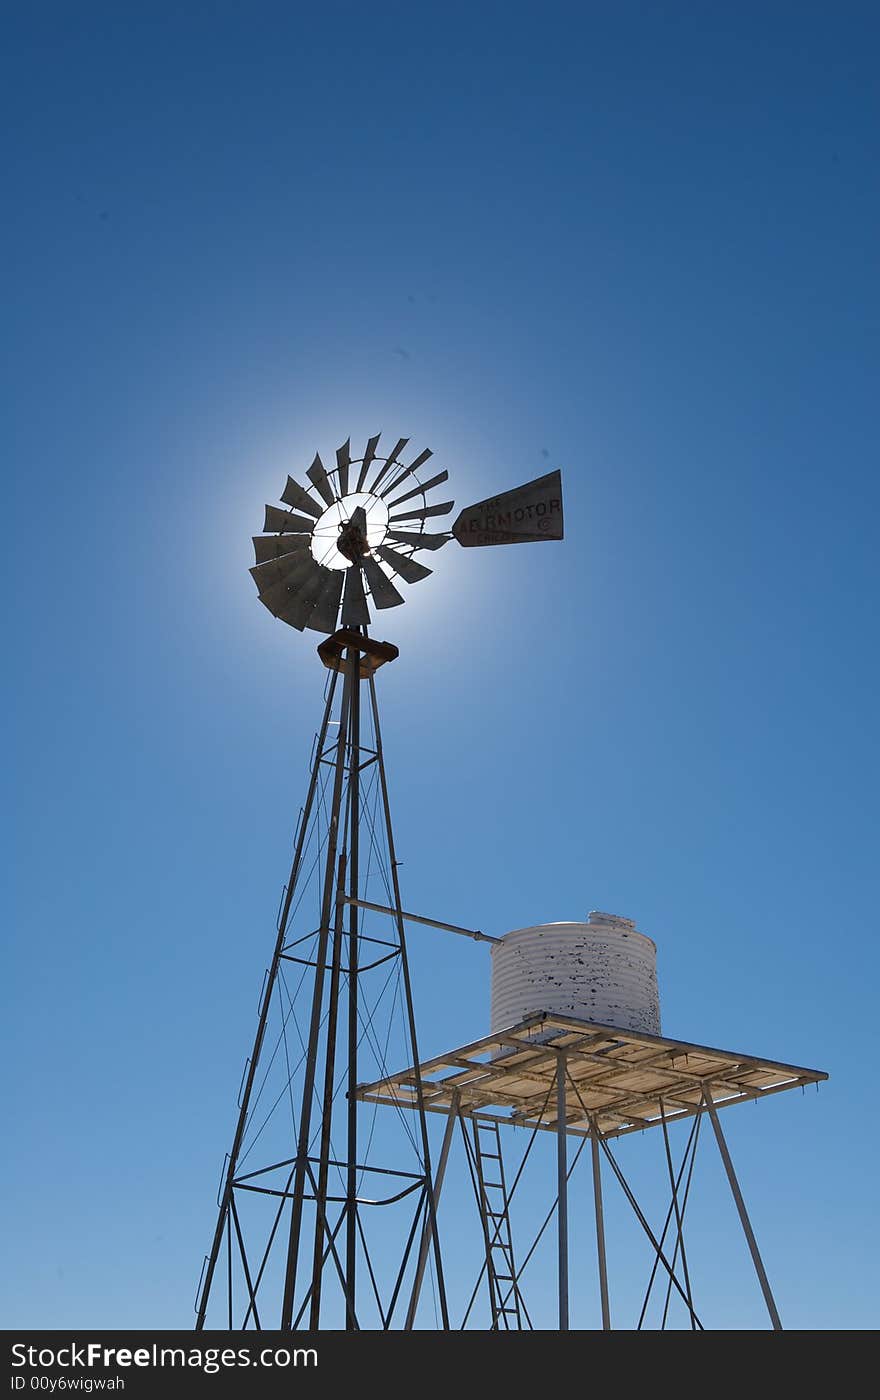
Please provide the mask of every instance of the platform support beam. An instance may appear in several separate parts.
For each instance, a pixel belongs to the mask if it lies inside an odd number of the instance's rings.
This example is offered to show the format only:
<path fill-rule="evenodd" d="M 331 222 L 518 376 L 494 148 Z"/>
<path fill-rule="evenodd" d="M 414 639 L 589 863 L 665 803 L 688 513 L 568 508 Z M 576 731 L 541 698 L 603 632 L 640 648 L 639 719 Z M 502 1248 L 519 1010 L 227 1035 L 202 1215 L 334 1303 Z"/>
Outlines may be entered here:
<path fill-rule="evenodd" d="M 611 1330 L 610 1310 L 606 1255 L 599 1143 L 600 1135 L 596 1119 L 592 1117 L 590 1121 L 591 1129 L 591 1148 L 595 1219 L 603 1330 Z"/>
<path fill-rule="evenodd" d="M 556 1080 L 557 1096 L 557 1112 L 556 1116 L 558 1195 L 557 1222 L 558 1226 L 558 1283 L 559 1305 L 559 1331 L 569 1331 L 568 1204 L 566 1094 L 566 1054 L 558 1051 Z"/>
<path fill-rule="evenodd" d="M 426 1210 L 426 1215 L 412 1292 L 406 1318 L 405 1329 L 409 1331 L 413 1328 L 426 1266 L 432 1242 L 433 1232 L 433 1221 L 430 1212 Z M 445 1174 L 454 1129 L 458 1114 L 460 1096 L 458 1091 L 453 1091 L 434 1182 L 433 1198 L 434 1212 L 437 1210 Z"/>
<path fill-rule="evenodd" d="M 782 1325 L 746 1208 L 712 1096 L 710 1086 L 704 1086 L 703 1096 L 712 1124 L 718 1146 L 751 1255 L 752 1259 L 774 1330 L 782 1330 Z"/>

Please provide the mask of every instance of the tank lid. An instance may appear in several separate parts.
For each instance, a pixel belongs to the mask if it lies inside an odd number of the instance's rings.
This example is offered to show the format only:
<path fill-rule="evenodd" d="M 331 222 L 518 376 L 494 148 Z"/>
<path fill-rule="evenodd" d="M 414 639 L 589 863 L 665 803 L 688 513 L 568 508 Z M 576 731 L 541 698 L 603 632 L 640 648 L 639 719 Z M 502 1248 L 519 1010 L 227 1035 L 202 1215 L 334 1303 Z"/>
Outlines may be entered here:
<path fill-rule="evenodd" d="M 588 924 L 604 924 L 635 929 L 635 921 L 626 917 L 602 911 L 591 910 L 588 915 Z"/>

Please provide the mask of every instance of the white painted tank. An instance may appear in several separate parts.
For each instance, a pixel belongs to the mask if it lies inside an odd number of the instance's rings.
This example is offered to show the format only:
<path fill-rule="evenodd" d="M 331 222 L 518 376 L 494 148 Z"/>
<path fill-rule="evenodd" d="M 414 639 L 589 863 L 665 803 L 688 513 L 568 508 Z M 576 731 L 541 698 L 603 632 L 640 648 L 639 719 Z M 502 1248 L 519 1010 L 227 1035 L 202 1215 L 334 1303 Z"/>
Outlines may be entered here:
<path fill-rule="evenodd" d="M 631 919 L 592 910 L 586 923 L 560 922 L 513 930 L 492 946 L 491 1032 L 503 1030 L 539 1011 L 550 1011 L 582 1020 L 660 1035 L 660 1016 L 656 969 L 656 947 L 653 940 L 638 931 Z"/>

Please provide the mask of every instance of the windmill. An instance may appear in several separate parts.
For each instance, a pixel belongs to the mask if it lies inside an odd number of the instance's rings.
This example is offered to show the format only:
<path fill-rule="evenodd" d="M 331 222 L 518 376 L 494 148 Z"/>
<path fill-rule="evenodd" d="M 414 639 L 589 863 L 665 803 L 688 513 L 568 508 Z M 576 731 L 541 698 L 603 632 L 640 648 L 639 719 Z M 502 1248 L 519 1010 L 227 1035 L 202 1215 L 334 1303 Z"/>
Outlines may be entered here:
<path fill-rule="evenodd" d="M 296 628 L 334 633 L 340 614 L 342 627 L 366 627 L 370 621 L 367 594 L 380 611 L 405 602 L 396 582 L 412 585 L 429 577 L 433 571 L 414 556 L 437 550 L 453 538 L 466 547 L 562 539 L 563 530 L 561 476 L 558 470 L 505 494 L 479 502 L 461 512 L 448 533 L 426 531 L 425 523 L 451 513 L 453 501 L 431 501 L 429 493 L 449 479 L 445 469 L 421 483 L 417 474 L 433 454 L 426 448 L 405 467 L 399 459 L 410 440 L 400 438 L 388 456 L 378 455 L 379 435 L 369 439 L 363 458 L 352 460 L 350 440 L 336 451 L 336 466 L 329 473 L 317 453 L 307 473 L 312 491 L 289 476 L 280 499 L 288 509 L 266 505 L 264 534 L 254 539 L 256 562 L 251 571 L 261 602 L 278 618 Z"/>
<path fill-rule="evenodd" d="M 399 656 L 396 646 L 369 636 L 370 605 L 381 611 L 404 603 L 403 589 L 425 580 L 433 571 L 421 560 L 454 539 L 465 548 L 562 539 L 561 475 L 556 471 L 462 510 L 448 532 L 432 528 L 455 507 L 431 495 L 449 478 L 445 469 L 422 480 L 428 449 L 403 462 L 409 439 L 402 438 L 383 456 L 378 434 L 368 440 L 362 457 L 352 458 L 350 439 L 339 448 L 331 470 L 317 454 L 306 473 L 309 487 L 289 476 L 278 505 L 267 505 L 263 533 L 254 538 L 256 564 L 251 570 L 261 604 L 292 628 L 328 634 L 317 650 L 329 673 L 304 804 L 297 827 L 291 872 L 280 903 L 273 954 L 260 993 L 256 1035 L 241 1078 L 234 1135 L 221 1172 L 216 1228 L 196 1295 L 197 1328 L 415 1327 L 425 1279 L 430 1274 L 438 1327 L 449 1326 L 423 1090 L 404 925 L 411 919 L 402 906 L 375 679 L 376 671 Z M 392 1152 L 386 1128 L 363 1124 L 359 1082 L 388 1077 L 391 1025 L 400 1026 L 400 1054 L 415 1067 L 403 1128 L 413 1170 L 403 1169 L 399 1156 L 367 1161 L 370 1147 Z M 367 1216 L 381 1215 L 381 1251 L 372 1246 Z M 384 893 L 380 900 L 367 898 L 373 881 Z"/>

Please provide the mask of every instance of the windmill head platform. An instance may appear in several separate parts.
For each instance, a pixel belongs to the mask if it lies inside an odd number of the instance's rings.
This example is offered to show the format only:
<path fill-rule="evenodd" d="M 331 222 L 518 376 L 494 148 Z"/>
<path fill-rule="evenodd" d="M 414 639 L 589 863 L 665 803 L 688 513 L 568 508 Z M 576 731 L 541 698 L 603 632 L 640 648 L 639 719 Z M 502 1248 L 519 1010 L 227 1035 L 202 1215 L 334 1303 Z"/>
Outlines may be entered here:
<path fill-rule="evenodd" d="M 407 438 L 383 455 L 377 433 L 357 458 L 347 440 L 329 471 L 316 454 L 303 484 L 289 476 L 278 506 L 268 505 L 251 572 L 263 607 L 289 627 L 326 634 L 317 648 L 324 693 L 294 838 L 290 874 L 282 890 L 257 1003 L 256 1029 L 239 1084 L 231 1139 L 218 1182 L 216 1224 L 194 1299 L 197 1330 L 442 1329 L 518 1330 L 708 1326 L 688 1261 L 688 1208 L 702 1124 L 717 1148 L 771 1328 L 783 1326 L 721 1123 L 720 1110 L 825 1080 L 824 1072 L 662 1035 L 654 943 L 627 918 L 594 910 L 585 920 L 487 932 L 410 910 L 401 889 L 379 707 L 382 668 L 399 660 L 398 647 L 370 635 L 371 611 L 401 606 L 407 589 L 432 575 L 423 559 L 453 541 L 465 548 L 562 541 L 563 505 L 559 470 L 464 508 L 447 532 L 433 527 L 455 507 L 430 495 L 449 478 L 445 469 L 422 480 L 430 452 L 419 452 L 405 465 Z M 406 939 L 414 924 L 470 939 L 491 949 L 490 1029 L 466 1044 L 422 1054 Z M 631 1316 L 615 1309 L 615 1260 L 606 1240 L 606 1190 L 619 1190 L 643 1237 L 646 1257 L 642 1310 Z M 645 1132 L 656 1153 L 665 1204 L 640 1199 L 620 1160 L 617 1139 Z M 571 1248 L 572 1206 L 590 1197 L 596 1315 L 586 1317 Z M 522 1209 L 526 1182 L 530 1202 L 547 1197 L 540 1219 Z M 553 1318 L 548 1322 L 547 1251 L 552 1254 Z M 589 1170 L 589 1193 L 572 1187 Z"/>

